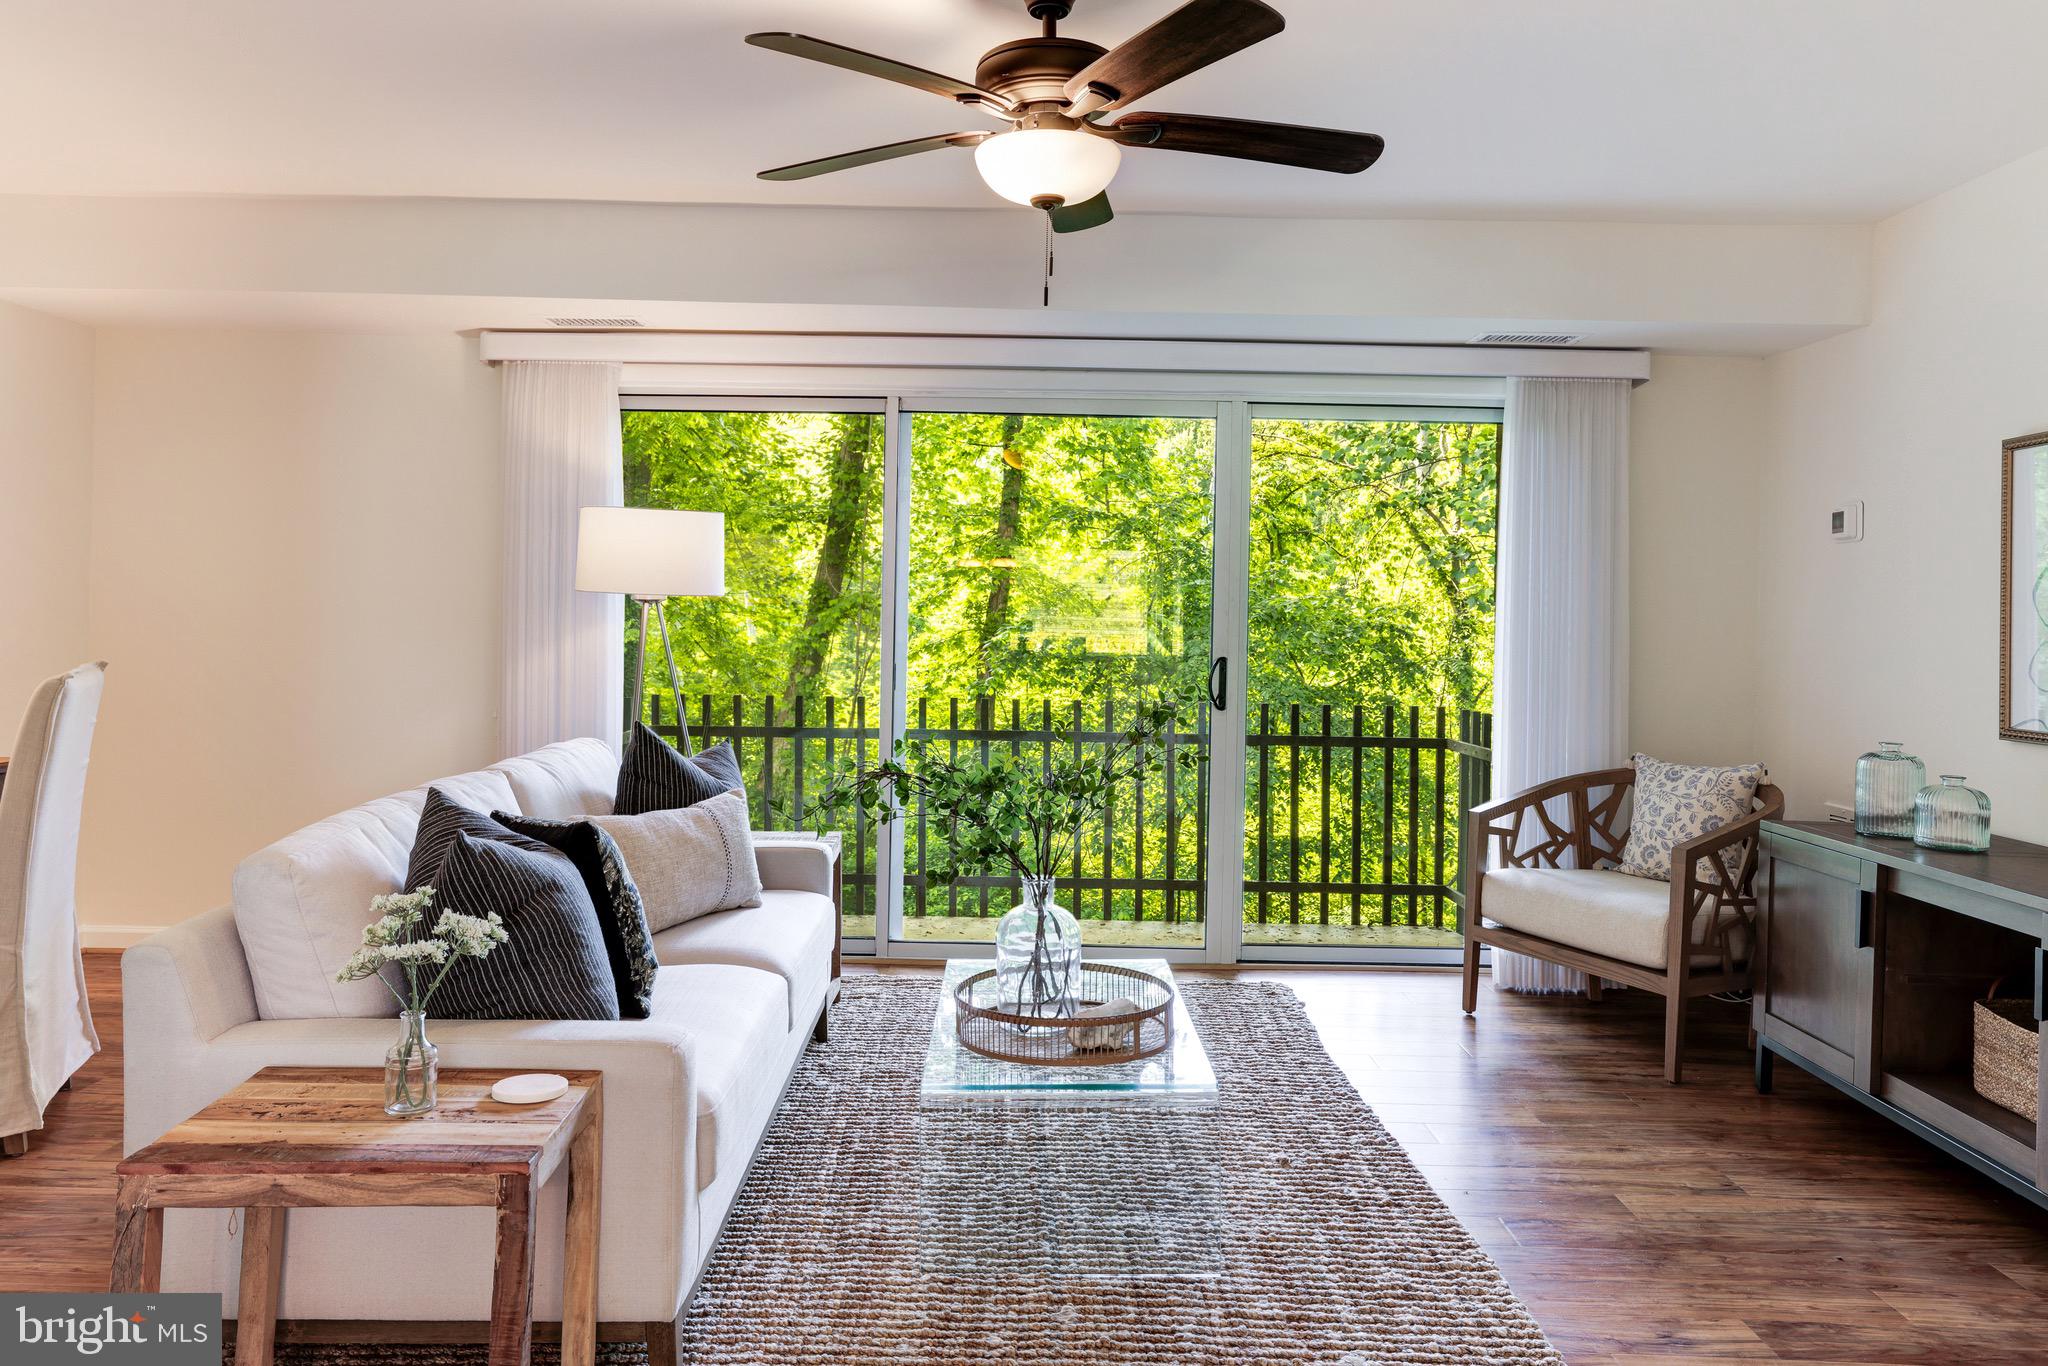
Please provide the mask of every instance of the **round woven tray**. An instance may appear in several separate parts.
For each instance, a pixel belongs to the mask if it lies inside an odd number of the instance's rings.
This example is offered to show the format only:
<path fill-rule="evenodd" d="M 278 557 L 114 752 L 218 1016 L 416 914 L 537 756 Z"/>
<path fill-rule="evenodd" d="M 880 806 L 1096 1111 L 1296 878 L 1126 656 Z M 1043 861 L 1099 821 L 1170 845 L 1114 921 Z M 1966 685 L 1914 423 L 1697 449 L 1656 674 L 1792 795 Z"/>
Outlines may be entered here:
<path fill-rule="evenodd" d="M 1090 1007 L 1121 998 L 1138 1002 L 1138 1009 L 1110 1016 L 1047 1019 L 1000 1009 L 995 969 L 980 971 L 959 982 L 954 994 L 956 1028 L 962 1047 L 997 1060 L 1036 1065 L 1065 1066 L 1107 1065 L 1147 1058 L 1163 1052 L 1172 1041 L 1174 992 L 1170 982 L 1140 970 L 1111 963 L 1086 963 L 1079 972 L 1076 1009 Z"/>

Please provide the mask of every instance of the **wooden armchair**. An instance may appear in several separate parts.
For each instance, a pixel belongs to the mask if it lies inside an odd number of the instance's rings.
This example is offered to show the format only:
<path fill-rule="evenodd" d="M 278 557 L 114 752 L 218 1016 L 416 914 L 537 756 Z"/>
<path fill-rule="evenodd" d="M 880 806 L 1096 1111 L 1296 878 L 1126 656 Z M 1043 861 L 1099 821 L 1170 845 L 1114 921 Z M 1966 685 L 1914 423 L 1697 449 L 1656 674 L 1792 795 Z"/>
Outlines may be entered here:
<path fill-rule="evenodd" d="M 1463 1010 L 1476 1011 L 1480 946 L 1493 945 L 1587 973 L 1589 998 L 1599 1000 L 1601 978 L 1658 993 L 1666 998 L 1665 1077 L 1680 1082 L 1686 1003 L 1694 997 L 1749 988 L 1748 952 L 1758 903 L 1755 886 L 1762 822 L 1783 812 L 1783 793 L 1774 784 L 1759 785 L 1752 814 L 1674 848 L 1669 885 L 1616 871 L 1627 836 L 1624 808 L 1636 777 L 1632 766 L 1563 777 L 1470 810 L 1466 833 L 1466 904 L 1464 913 Z"/>

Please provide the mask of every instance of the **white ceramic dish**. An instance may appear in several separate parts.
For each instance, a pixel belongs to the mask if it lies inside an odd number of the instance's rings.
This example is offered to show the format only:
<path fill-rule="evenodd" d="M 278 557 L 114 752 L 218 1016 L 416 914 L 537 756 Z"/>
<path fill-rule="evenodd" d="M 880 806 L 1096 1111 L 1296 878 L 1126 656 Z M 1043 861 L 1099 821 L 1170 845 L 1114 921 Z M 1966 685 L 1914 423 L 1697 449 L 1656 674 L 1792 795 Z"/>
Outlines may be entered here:
<path fill-rule="evenodd" d="M 559 1074 L 543 1073 L 528 1073 L 504 1078 L 494 1084 L 491 1093 L 493 1099 L 505 1104 L 526 1105 L 543 1103 L 566 1094 L 569 1085 L 567 1079 Z"/>

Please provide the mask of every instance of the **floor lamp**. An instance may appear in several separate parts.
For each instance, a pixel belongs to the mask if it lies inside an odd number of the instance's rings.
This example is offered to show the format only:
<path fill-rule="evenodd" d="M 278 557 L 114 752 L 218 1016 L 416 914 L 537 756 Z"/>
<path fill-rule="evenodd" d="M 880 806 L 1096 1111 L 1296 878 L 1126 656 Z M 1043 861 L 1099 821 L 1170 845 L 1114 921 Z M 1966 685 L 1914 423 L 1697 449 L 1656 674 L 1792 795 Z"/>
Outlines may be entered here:
<path fill-rule="evenodd" d="M 639 605 L 639 620 L 632 693 L 633 723 L 644 718 L 644 668 L 650 606 L 655 610 L 676 703 L 681 752 L 692 753 L 685 705 L 666 624 L 665 603 L 669 597 L 716 597 L 724 595 L 723 513 L 612 507 L 585 507 L 580 510 L 575 586 L 578 591 L 623 593 Z"/>

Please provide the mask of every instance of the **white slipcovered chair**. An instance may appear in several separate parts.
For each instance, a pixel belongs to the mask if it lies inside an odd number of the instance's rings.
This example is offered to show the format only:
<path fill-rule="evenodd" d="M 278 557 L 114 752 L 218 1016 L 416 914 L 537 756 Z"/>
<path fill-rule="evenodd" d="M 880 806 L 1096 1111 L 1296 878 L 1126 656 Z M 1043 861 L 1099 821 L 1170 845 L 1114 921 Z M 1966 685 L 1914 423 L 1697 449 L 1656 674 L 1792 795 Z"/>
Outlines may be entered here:
<path fill-rule="evenodd" d="M 28 706 L 0 790 L 0 1152 L 16 1156 L 26 1152 L 29 1133 L 42 1128 L 45 1105 L 100 1047 L 87 1000 L 75 907 L 75 879 L 82 800 L 93 731 L 102 693 L 104 662 L 80 666 L 39 686 Z"/>

